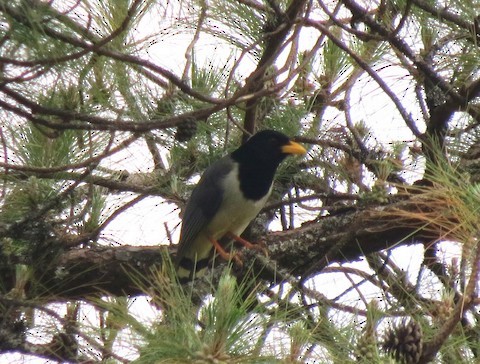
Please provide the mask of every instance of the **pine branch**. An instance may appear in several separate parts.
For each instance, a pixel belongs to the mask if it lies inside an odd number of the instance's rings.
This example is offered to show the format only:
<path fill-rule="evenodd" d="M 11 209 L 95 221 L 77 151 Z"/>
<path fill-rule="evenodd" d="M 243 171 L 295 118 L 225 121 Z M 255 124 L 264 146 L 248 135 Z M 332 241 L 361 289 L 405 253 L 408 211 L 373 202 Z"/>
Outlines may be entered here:
<path fill-rule="evenodd" d="M 317 274 L 330 263 L 343 263 L 357 260 L 370 253 L 404 245 L 435 239 L 431 232 L 422 230 L 423 222 L 412 219 L 407 226 L 399 226 L 397 217 L 391 216 L 384 219 L 374 218 L 374 214 L 383 214 L 389 207 L 383 207 L 378 210 L 361 210 L 323 218 L 317 222 L 292 230 L 267 234 L 261 240 L 268 252 L 268 256 L 279 268 L 291 272 L 296 276 Z M 128 246 L 108 247 L 95 246 L 62 252 L 52 263 L 43 267 L 43 276 L 47 280 L 39 282 L 45 291 L 40 295 L 52 299 L 67 299 L 103 293 L 118 295 L 135 295 L 143 294 L 132 279 L 132 268 L 140 275 L 148 276 L 152 269 L 162 264 L 161 250 L 166 249 L 173 255 L 176 247 L 137 247 Z M 4 277 L 7 291 L 13 288 L 8 282 L 14 282 L 12 271 Z M 389 206 L 393 210 L 400 208 L 413 208 L 406 201 Z M 263 279 L 274 282 L 276 278 L 268 274 L 261 276 Z M 56 242 L 57 246 L 68 246 L 67 240 Z M 263 267 L 255 262 L 255 271 L 262 272 Z"/>

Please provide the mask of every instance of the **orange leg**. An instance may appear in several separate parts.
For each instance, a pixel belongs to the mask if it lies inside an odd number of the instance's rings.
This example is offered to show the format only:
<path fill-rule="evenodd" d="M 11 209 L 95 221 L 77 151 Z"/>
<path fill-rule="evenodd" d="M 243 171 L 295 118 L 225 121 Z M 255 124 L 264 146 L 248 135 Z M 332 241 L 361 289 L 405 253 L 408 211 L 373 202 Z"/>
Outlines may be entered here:
<path fill-rule="evenodd" d="M 245 247 L 249 249 L 256 249 L 256 246 L 248 241 L 230 232 L 227 232 L 225 236 L 236 241 L 241 244 Z"/>
<path fill-rule="evenodd" d="M 236 235 L 230 232 L 227 232 L 225 236 L 236 241 L 237 242 L 243 245 L 245 248 L 255 250 L 262 253 L 267 256 L 268 256 L 268 252 L 263 244 L 253 244 L 239 236 Z"/>
<path fill-rule="evenodd" d="M 237 265 L 242 266 L 243 266 L 243 263 L 237 254 L 231 254 L 225 251 L 223 247 L 221 246 L 217 240 L 210 237 L 209 238 L 209 239 L 212 244 L 219 255 L 224 259 L 228 261 L 232 260 L 233 259 Z"/>

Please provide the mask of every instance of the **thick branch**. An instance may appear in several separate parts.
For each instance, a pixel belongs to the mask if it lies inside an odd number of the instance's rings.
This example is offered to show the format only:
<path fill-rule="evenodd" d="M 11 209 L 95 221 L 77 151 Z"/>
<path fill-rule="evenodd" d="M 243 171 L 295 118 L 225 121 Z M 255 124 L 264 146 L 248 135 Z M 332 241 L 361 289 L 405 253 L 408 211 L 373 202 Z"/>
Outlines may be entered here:
<path fill-rule="evenodd" d="M 334 262 L 342 263 L 358 259 L 366 254 L 405 244 L 429 240 L 435 238 L 420 228 L 422 222 L 411 221 L 399 227 L 397 219 L 387 213 L 383 219 L 379 218 L 384 212 L 380 209 L 352 211 L 339 215 L 326 217 L 318 222 L 309 224 L 295 230 L 271 233 L 264 237 L 263 242 L 267 247 L 269 259 L 282 269 L 288 270 L 298 276 L 310 276 L 319 272 L 327 265 Z M 137 295 L 143 293 L 138 286 L 138 279 L 149 275 L 154 268 L 162 264 L 162 249 L 167 249 L 170 254 L 174 253 L 176 247 L 145 246 L 141 247 L 127 246 L 117 247 L 93 247 L 71 250 L 63 253 L 46 268 L 36 276 L 40 277 L 41 292 L 27 292 L 27 296 L 32 295 L 40 295 L 50 299 L 68 299 L 102 294 L 125 295 Z M 9 290 L 13 288 L 14 270 L 4 274 L 3 284 Z M 408 208 L 408 202 L 400 202 L 387 208 Z M 273 280 L 273 277 L 264 276 L 265 279 Z M 256 266 L 260 271 L 263 267 Z"/>

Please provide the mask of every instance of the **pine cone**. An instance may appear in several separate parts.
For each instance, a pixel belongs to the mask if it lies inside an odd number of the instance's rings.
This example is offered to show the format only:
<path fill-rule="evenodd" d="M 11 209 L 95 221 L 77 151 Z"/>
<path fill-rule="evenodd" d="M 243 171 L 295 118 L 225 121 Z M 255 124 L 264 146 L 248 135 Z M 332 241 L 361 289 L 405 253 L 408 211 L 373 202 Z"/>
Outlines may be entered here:
<path fill-rule="evenodd" d="M 188 119 L 182 122 L 177 125 L 177 129 L 175 135 L 175 139 L 180 142 L 182 142 L 190 140 L 195 134 L 197 130 L 197 123 L 195 119 L 191 118 Z"/>
<path fill-rule="evenodd" d="M 400 324 L 395 326 L 386 333 L 382 348 L 389 354 L 394 357 L 396 361 L 405 364 L 417 364 L 422 354 L 423 346 L 423 334 L 420 325 L 412 319 L 404 319 Z"/>

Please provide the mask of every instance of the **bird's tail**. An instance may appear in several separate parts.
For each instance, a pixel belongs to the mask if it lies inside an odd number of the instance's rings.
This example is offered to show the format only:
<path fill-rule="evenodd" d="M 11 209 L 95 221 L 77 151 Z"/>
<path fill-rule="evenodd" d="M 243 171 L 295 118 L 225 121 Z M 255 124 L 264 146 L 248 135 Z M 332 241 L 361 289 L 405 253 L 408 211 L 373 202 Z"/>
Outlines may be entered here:
<path fill-rule="evenodd" d="M 193 257 L 185 256 L 177 262 L 176 267 L 178 277 L 181 283 L 184 283 L 188 281 L 192 281 L 195 277 L 196 278 L 203 276 L 206 272 L 211 260 L 210 254 L 208 257 L 201 259 L 197 259 L 197 256 Z"/>

